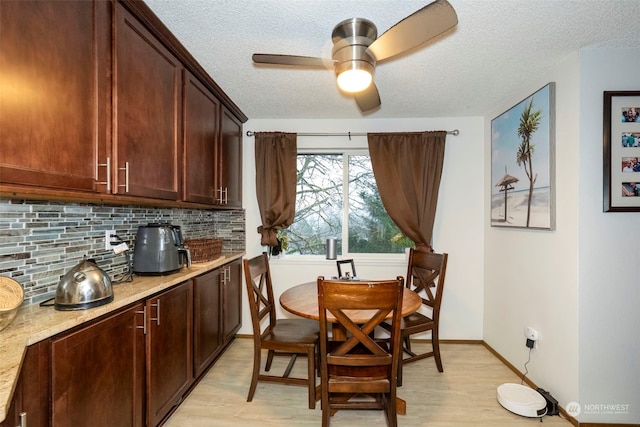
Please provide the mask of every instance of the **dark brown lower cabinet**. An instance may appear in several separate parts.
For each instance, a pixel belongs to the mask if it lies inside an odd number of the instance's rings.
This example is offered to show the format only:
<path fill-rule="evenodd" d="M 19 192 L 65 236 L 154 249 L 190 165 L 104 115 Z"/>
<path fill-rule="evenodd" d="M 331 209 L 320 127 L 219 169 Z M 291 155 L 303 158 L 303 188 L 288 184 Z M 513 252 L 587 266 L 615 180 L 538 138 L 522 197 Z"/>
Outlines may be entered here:
<path fill-rule="evenodd" d="M 49 371 L 50 364 L 49 351 L 49 341 L 42 341 L 28 347 L 23 361 L 11 404 L 4 421 L 0 423 L 0 427 L 12 427 L 26 425 L 33 427 L 49 427 Z"/>
<path fill-rule="evenodd" d="M 240 259 L 228 263 L 221 268 L 227 271 L 223 274 L 223 322 L 224 328 L 225 344 L 229 342 L 240 328 L 242 315 L 241 303 L 242 299 L 242 264 Z"/>
<path fill-rule="evenodd" d="M 184 394 L 194 381 L 193 368 L 192 338 L 193 334 L 193 281 L 189 280 L 147 300 L 146 305 L 147 329 L 147 385 L 146 390 L 147 396 L 147 425 L 156 426 L 177 405 L 181 402 Z"/>
<path fill-rule="evenodd" d="M 14 427 L 20 425 L 20 414 L 26 413 L 28 427 L 127 426 L 156 426 L 162 423 L 189 391 L 196 379 L 202 376 L 233 338 L 241 325 L 241 260 L 235 260 L 222 266 L 116 312 L 93 321 L 74 330 L 35 344 L 27 349 L 13 397 L 5 419 L 0 427 Z"/>
<path fill-rule="evenodd" d="M 51 345 L 52 426 L 78 426 L 85 425 L 109 427 L 114 426 L 144 426 L 144 358 L 145 338 L 142 327 L 143 323 L 143 304 L 138 304 L 124 311 L 105 318 L 76 331 L 53 339 Z"/>
<path fill-rule="evenodd" d="M 241 300 L 242 296 L 241 287 L 241 260 L 236 260 L 209 272 L 194 279 L 194 370 L 196 378 L 203 374 L 215 359 L 233 338 L 241 325 Z"/>
<path fill-rule="evenodd" d="M 194 373 L 197 378 L 205 372 L 208 367 L 223 348 L 224 342 L 222 327 L 221 304 L 222 298 L 220 278 L 222 269 L 215 269 L 194 279 Z"/>

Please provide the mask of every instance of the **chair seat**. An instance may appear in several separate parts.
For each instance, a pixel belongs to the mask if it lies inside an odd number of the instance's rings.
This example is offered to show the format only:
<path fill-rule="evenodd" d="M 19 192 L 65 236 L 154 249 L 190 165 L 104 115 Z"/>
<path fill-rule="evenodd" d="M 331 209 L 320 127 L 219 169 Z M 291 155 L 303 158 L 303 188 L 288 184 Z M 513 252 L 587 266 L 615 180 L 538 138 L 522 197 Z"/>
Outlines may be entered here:
<path fill-rule="evenodd" d="M 432 319 L 427 316 L 419 312 L 415 312 L 403 317 L 401 325 L 401 330 L 406 334 L 412 330 L 430 330 L 433 326 L 434 323 Z"/>
<path fill-rule="evenodd" d="M 262 340 L 263 348 L 268 349 L 270 342 L 279 343 L 278 348 L 281 349 L 281 344 L 286 343 L 299 344 L 304 344 L 312 346 L 316 344 L 319 336 L 319 325 L 317 321 L 308 319 L 278 319 L 275 327 L 265 334 Z"/>

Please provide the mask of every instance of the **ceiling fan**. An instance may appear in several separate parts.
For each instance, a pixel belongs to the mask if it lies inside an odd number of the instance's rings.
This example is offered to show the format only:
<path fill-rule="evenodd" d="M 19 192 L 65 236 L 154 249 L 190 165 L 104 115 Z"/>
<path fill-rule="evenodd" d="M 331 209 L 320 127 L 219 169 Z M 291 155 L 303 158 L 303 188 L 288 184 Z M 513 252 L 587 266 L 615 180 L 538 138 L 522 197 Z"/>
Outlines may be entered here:
<path fill-rule="evenodd" d="M 319 68 L 334 66 L 338 85 L 342 90 L 353 94 L 361 111 L 366 112 L 378 108 L 381 103 L 377 87 L 373 81 L 373 73 L 377 63 L 386 60 L 421 44 L 439 35 L 458 24 L 456 12 L 447 0 L 436 0 L 398 22 L 377 38 L 377 29 L 373 22 L 363 18 L 353 18 L 342 21 L 332 30 L 332 59 L 324 58 L 292 55 L 270 54 L 252 54 L 253 63 Z"/>

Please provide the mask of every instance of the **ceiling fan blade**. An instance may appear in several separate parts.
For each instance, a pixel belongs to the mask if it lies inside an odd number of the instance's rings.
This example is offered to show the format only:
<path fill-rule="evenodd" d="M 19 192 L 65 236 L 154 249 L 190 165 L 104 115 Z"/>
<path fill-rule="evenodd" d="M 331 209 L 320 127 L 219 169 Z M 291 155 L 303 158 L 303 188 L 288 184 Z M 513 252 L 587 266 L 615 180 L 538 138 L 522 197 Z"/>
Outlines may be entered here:
<path fill-rule="evenodd" d="M 355 93 L 354 96 L 357 104 L 362 112 L 367 112 L 379 107 L 381 103 L 379 95 L 378 90 L 374 82 L 372 82 L 367 89 L 363 91 Z"/>
<path fill-rule="evenodd" d="M 291 55 L 271 54 L 253 54 L 252 59 L 254 63 L 297 66 L 306 67 L 314 67 L 329 68 L 333 66 L 334 61 L 331 59 L 312 57 Z"/>
<path fill-rule="evenodd" d="M 373 55 L 378 62 L 394 56 L 421 44 L 437 36 L 458 24 L 458 21 L 456 12 L 447 0 L 436 0 L 397 23 L 380 36 L 368 47 L 367 51 Z"/>

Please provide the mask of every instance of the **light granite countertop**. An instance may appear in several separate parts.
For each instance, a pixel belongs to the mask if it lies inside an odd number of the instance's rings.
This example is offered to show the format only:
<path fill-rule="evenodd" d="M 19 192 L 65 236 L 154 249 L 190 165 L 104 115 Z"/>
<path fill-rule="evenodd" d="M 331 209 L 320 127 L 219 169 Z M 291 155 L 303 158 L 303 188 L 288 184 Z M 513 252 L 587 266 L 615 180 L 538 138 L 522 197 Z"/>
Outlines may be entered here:
<path fill-rule="evenodd" d="M 10 402 L 20 370 L 25 351 L 28 346 L 46 339 L 96 318 L 115 311 L 132 303 L 139 301 L 191 278 L 195 277 L 215 268 L 242 257 L 244 253 L 224 254 L 216 260 L 204 263 L 194 264 L 188 268 L 184 268 L 175 274 L 160 276 L 134 276 L 133 282 L 114 285 L 114 301 L 98 307 L 85 310 L 71 311 L 59 311 L 51 307 L 41 307 L 37 304 L 21 307 L 14 321 L 5 329 L 0 332 L 0 422 L 5 420 Z"/>

